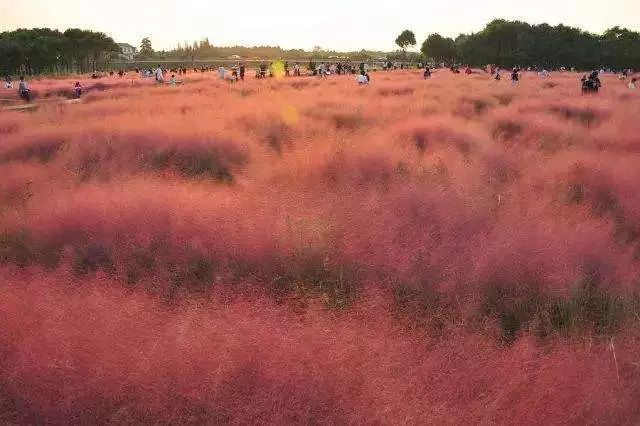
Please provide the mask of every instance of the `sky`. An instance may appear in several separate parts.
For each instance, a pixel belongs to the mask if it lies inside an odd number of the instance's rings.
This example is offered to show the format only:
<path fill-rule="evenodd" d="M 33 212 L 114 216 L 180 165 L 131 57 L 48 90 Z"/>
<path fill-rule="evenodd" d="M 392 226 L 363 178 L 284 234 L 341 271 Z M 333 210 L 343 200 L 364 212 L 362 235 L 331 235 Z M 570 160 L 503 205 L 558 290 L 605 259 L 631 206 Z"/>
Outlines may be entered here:
<path fill-rule="evenodd" d="M 319 0 L 313 1 L 295 0 L 146 0 L 100 0 L 96 1 L 76 0 L 0 0 L 0 32 L 19 28 L 48 27 L 62 30 L 73 27 L 105 32 L 117 42 L 125 42 L 139 47 L 141 39 L 148 36 L 156 50 L 171 49 L 181 42 L 190 42 L 207 37 L 213 45 L 278 45 L 284 48 L 301 48 L 311 50 L 315 45 L 327 49 L 347 51 L 366 49 L 388 51 L 395 50 L 394 39 L 404 29 L 413 30 L 420 44 L 431 32 L 453 37 L 459 34 L 477 31 L 494 18 L 516 19 L 535 24 L 545 22 L 553 25 L 562 23 L 598 33 L 617 25 L 640 31 L 640 0 L 617 0 L 609 3 L 599 0 L 418 0 L 391 1 Z"/>

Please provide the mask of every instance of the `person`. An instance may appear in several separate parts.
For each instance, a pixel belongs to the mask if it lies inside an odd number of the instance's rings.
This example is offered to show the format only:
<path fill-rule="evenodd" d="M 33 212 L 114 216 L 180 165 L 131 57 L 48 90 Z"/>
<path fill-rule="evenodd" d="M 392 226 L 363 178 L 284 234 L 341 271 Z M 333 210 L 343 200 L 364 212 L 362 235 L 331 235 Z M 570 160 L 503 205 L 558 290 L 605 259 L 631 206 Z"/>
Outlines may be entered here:
<path fill-rule="evenodd" d="M 295 63 L 294 66 L 294 76 L 300 76 L 301 74 L 300 69 L 300 65 L 299 63 Z"/>
<path fill-rule="evenodd" d="M 31 100 L 31 93 L 26 80 L 25 80 L 24 76 L 21 76 L 18 88 L 19 94 L 22 99 L 28 102 Z"/>
<path fill-rule="evenodd" d="M 266 78 L 267 76 L 267 64 L 264 62 L 260 63 L 259 72 L 260 77 L 258 78 Z"/>
<path fill-rule="evenodd" d="M 632 78 L 628 86 L 629 88 L 629 89 L 633 90 L 636 89 L 636 84 L 637 78 Z"/>
<path fill-rule="evenodd" d="M 244 64 L 240 64 L 239 67 L 239 76 L 241 81 L 244 81 L 245 73 L 245 66 Z"/>
<path fill-rule="evenodd" d="M 325 65 L 324 63 L 320 63 L 317 68 L 317 75 L 322 78 L 326 77 L 326 70 Z"/>
<path fill-rule="evenodd" d="M 517 85 L 519 81 L 519 77 L 518 68 L 513 68 L 512 75 L 511 73 L 511 78 L 512 84 Z"/>
<path fill-rule="evenodd" d="M 80 99 L 80 98 L 82 94 L 82 86 L 79 84 L 81 83 L 77 81 L 74 86 L 74 99 Z"/>
<path fill-rule="evenodd" d="M 598 71 L 593 71 L 587 79 L 583 77 L 582 82 L 582 93 L 597 93 L 602 85 L 598 75 Z"/>
<path fill-rule="evenodd" d="M 10 75 L 6 75 L 4 78 L 4 85 L 5 89 L 12 89 L 13 87 L 13 83 Z"/>
<path fill-rule="evenodd" d="M 424 68 L 426 69 L 425 70 L 423 75 L 424 79 L 428 79 L 430 78 L 432 74 L 429 66 L 428 66 Z"/>
<path fill-rule="evenodd" d="M 362 72 L 357 76 L 356 81 L 357 81 L 359 85 L 365 85 L 369 84 L 369 79 L 367 75 L 363 72 Z"/>
<path fill-rule="evenodd" d="M 547 78 L 550 77 L 550 73 L 545 69 L 543 69 L 543 70 L 539 72 L 539 77 L 543 78 Z"/>
<path fill-rule="evenodd" d="M 176 79 L 175 74 L 172 74 L 170 80 L 169 79 L 169 84 L 173 86 L 177 84 L 177 80 Z"/>
<path fill-rule="evenodd" d="M 164 76 L 162 68 L 161 68 L 159 64 L 155 71 L 155 79 L 157 83 L 164 83 Z"/>
<path fill-rule="evenodd" d="M 237 67 L 233 67 L 232 69 L 231 78 L 231 82 L 234 83 L 238 80 L 238 71 Z"/>
<path fill-rule="evenodd" d="M 465 70 L 465 74 L 468 75 L 472 74 L 473 72 L 469 66 L 467 66 Z"/>
<path fill-rule="evenodd" d="M 220 80 L 224 80 L 225 78 L 226 70 L 223 65 L 220 65 L 218 69 L 218 75 Z"/>
<path fill-rule="evenodd" d="M 284 68 L 285 76 L 288 77 L 290 76 L 290 73 L 288 61 L 285 61 L 284 64 Z"/>
<path fill-rule="evenodd" d="M 498 69 L 495 74 L 494 80 L 495 79 L 496 81 L 500 81 L 501 79 L 500 71 Z"/>

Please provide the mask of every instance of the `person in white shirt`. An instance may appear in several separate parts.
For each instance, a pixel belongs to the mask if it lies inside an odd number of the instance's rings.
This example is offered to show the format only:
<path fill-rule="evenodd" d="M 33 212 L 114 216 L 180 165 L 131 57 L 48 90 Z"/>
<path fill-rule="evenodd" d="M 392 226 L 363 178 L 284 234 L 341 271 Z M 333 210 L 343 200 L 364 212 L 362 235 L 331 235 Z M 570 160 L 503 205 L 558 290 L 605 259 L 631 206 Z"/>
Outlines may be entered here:
<path fill-rule="evenodd" d="M 629 88 L 629 89 L 633 90 L 636 89 L 636 84 L 637 78 L 632 78 L 628 86 Z"/>
<path fill-rule="evenodd" d="M 156 82 L 161 83 L 165 82 L 164 81 L 163 71 L 161 67 L 159 65 L 155 71 L 155 78 Z"/>
<path fill-rule="evenodd" d="M 369 83 L 369 78 L 367 74 L 363 72 L 357 76 L 357 81 L 359 85 L 368 85 Z"/>
<path fill-rule="evenodd" d="M 226 71 L 224 67 L 225 66 L 220 66 L 218 69 L 219 78 L 222 80 L 226 79 L 225 78 Z"/>

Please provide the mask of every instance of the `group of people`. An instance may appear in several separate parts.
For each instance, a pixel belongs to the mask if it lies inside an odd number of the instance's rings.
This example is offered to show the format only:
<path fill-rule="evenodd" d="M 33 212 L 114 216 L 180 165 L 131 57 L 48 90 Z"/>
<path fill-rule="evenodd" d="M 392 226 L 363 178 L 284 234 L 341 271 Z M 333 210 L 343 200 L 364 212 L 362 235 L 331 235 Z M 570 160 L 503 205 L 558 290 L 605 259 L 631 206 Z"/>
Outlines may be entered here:
<path fill-rule="evenodd" d="M 585 75 L 581 78 L 582 88 L 582 93 L 593 93 L 598 92 L 602 85 L 601 81 L 599 77 L 599 71 L 594 71 L 589 74 L 589 76 Z"/>
<path fill-rule="evenodd" d="M 520 78 L 521 69 L 518 67 L 514 67 L 510 73 L 510 77 L 512 84 L 516 85 L 519 84 Z M 502 79 L 501 74 L 501 69 L 498 67 L 494 67 L 496 68 L 492 68 L 493 74 L 493 79 L 497 81 L 499 81 Z"/>
<path fill-rule="evenodd" d="M 24 76 L 21 76 L 19 80 L 18 87 L 18 91 L 20 98 L 28 102 L 32 99 L 32 94 L 28 84 Z M 13 83 L 12 79 L 10 75 L 6 75 L 4 78 L 4 85 L 5 89 L 13 89 Z"/>
<path fill-rule="evenodd" d="M 349 63 L 337 63 L 333 64 L 321 63 L 316 66 L 312 63 L 309 63 L 314 75 L 323 78 L 331 74 L 355 74 L 358 85 L 368 85 L 371 80 L 366 62 L 361 62 L 357 68 Z M 154 69 L 135 70 L 143 77 L 153 77 L 157 83 L 174 85 L 181 82 L 176 79 L 175 71 L 180 75 L 187 73 L 187 69 L 182 67 L 171 70 L 172 74 L 169 80 L 165 83 L 165 76 L 169 71 L 159 65 Z M 228 70 L 223 66 L 218 67 L 218 75 L 221 80 L 228 80 L 232 82 L 245 80 L 246 66 L 241 62 Z M 581 79 L 581 88 L 583 93 L 597 93 L 602 86 L 602 82 L 599 77 L 600 72 L 596 70 L 587 75 L 583 75 Z M 20 98 L 28 102 L 32 100 L 32 93 L 24 76 L 20 76 L 18 87 L 18 91 Z M 273 64 L 268 65 L 265 61 L 256 68 L 255 78 L 260 79 L 274 76 Z M 521 67 L 514 67 L 510 73 L 511 84 L 517 85 L 520 80 Z M 497 82 L 501 80 L 501 68 L 491 65 L 486 69 Z M 78 99 L 82 96 L 83 88 L 79 81 L 75 81 L 72 93 L 74 99 Z M 5 75 L 4 80 L 4 89 L 14 89 L 13 81 L 10 75 Z M 425 64 L 423 78 L 428 80 L 432 75 L 432 68 Z M 621 80 L 625 80 L 634 73 L 630 70 L 623 70 L 619 77 Z M 628 84 L 629 89 L 635 90 L 637 85 L 637 78 L 632 76 Z M 300 64 L 295 63 L 293 67 L 293 76 L 301 76 Z M 549 78 L 550 74 L 545 68 L 537 72 L 540 78 Z M 288 62 L 284 61 L 284 75 L 289 77 L 290 73 Z M 458 66 L 452 66 L 449 70 L 453 73 L 460 74 Z M 464 74 L 473 74 L 471 68 L 467 66 Z M 120 69 L 117 74 L 121 77 L 127 72 Z M 97 78 L 95 71 L 91 78 Z"/>

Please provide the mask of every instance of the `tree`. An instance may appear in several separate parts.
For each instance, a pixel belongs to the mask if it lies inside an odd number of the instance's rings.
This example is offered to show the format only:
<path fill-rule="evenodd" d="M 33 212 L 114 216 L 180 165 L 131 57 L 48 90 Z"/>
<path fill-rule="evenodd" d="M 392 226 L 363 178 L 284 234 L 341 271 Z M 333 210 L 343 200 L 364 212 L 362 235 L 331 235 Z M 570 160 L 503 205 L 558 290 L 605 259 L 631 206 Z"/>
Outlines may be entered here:
<path fill-rule="evenodd" d="M 154 55 L 154 51 L 150 40 L 148 37 L 146 37 L 142 39 L 141 44 L 139 55 L 140 57 L 145 58 L 150 58 Z M 196 45 L 197 47 L 197 42 Z"/>
<path fill-rule="evenodd" d="M 37 28 L 33 29 L 20 29 L 9 32 L 0 33 L 0 70 L 4 73 L 14 74 L 19 73 L 34 74 L 68 72 L 84 72 L 90 68 L 96 69 L 107 64 L 110 60 L 113 53 L 119 51 L 118 47 L 111 38 L 102 33 L 76 29 L 68 29 L 64 33 L 46 28 Z"/>
<path fill-rule="evenodd" d="M 616 26 L 607 30 L 601 37 L 602 55 L 602 61 L 607 65 L 619 69 L 627 67 L 631 67 L 636 68 L 640 67 L 640 33 L 635 32 L 622 28 Z"/>
<path fill-rule="evenodd" d="M 395 43 L 404 51 L 406 51 L 406 48 L 412 46 L 416 45 L 416 41 L 415 36 L 413 32 L 409 30 L 405 30 L 396 38 Z"/>
<path fill-rule="evenodd" d="M 435 33 L 428 36 L 428 37 L 423 43 L 421 47 L 421 51 L 425 57 L 432 58 L 439 62 L 452 62 L 457 56 L 456 46 L 454 41 L 450 38 L 445 38 L 438 34 Z"/>

